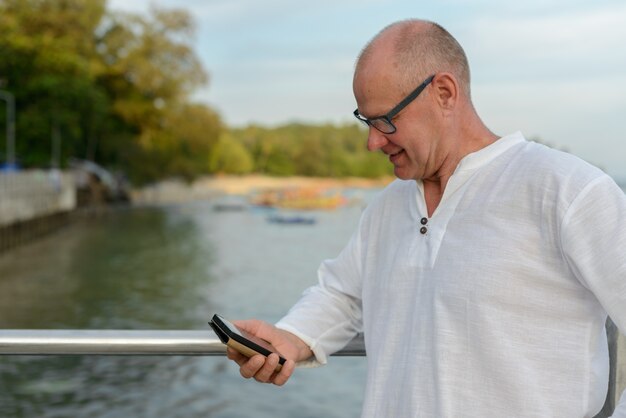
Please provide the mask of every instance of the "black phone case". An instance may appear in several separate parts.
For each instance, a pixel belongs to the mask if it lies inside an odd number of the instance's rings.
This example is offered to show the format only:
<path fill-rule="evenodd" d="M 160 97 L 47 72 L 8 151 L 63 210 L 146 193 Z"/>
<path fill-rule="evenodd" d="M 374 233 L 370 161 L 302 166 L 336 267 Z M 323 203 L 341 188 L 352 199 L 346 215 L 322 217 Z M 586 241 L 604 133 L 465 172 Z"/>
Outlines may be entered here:
<path fill-rule="evenodd" d="M 213 316 L 212 320 L 208 322 L 222 343 L 228 345 L 229 340 L 233 340 L 244 346 L 248 347 L 254 351 L 267 357 L 273 352 L 271 351 L 244 337 L 244 336 L 233 333 L 229 329 L 222 321 L 218 314 Z M 279 364 L 283 366 L 286 360 L 281 356 L 279 354 Z"/>

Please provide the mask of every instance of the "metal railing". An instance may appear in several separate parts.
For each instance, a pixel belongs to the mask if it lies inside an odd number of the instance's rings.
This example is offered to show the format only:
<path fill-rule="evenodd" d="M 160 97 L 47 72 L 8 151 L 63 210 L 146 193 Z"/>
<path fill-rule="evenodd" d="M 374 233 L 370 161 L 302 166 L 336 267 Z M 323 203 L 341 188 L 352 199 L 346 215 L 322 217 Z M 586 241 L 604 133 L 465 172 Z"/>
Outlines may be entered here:
<path fill-rule="evenodd" d="M 0 355 L 182 355 L 205 356 L 221 356 L 225 355 L 226 348 L 212 331 L 152 330 L 0 330 Z M 364 356 L 365 352 L 363 339 L 363 335 L 357 335 L 345 348 L 334 354 L 336 356 Z"/>
<path fill-rule="evenodd" d="M 179 355 L 202 356 L 225 356 L 225 348 L 213 331 L 151 330 L 0 330 L 0 355 Z M 609 337 L 610 366 L 611 370 L 607 397 L 602 411 L 594 418 L 604 418 L 610 416 L 615 406 L 616 399 L 624 388 L 616 386 L 616 375 L 625 373 L 626 366 L 623 361 L 626 357 L 625 344 L 618 344 L 619 334 L 610 319 L 607 323 L 607 333 Z M 341 350 L 332 355 L 336 356 L 366 356 L 363 335 L 358 335 Z"/>

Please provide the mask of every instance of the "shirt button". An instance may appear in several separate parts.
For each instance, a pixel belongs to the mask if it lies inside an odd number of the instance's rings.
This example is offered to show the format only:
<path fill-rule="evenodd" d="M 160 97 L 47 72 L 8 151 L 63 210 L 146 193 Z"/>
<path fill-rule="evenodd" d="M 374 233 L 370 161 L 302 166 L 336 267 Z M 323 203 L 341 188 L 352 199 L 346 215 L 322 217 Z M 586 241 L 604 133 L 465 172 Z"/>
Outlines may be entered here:
<path fill-rule="evenodd" d="M 420 229 L 420 233 L 422 234 L 426 234 L 427 232 L 427 228 L 425 227 L 421 227 Z"/>
<path fill-rule="evenodd" d="M 428 219 L 426 217 L 422 217 L 420 221 L 422 225 L 426 225 L 428 223 Z"/>

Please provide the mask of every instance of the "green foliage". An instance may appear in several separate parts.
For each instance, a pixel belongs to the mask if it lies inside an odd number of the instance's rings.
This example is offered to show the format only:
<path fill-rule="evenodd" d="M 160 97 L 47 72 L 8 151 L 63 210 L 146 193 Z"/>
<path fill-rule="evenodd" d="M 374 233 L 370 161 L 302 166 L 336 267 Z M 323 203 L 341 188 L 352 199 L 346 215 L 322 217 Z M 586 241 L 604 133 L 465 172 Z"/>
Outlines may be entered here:
<path fill-rule="evenodd" d="M 108 11 L 106 0 L 0 0 L 0 89 L 10 91 L 16 98 L 16 152 L 19 162 L 25 166 L 45 167 L 51 164 L 52 137 L 61 138 L 61 167 L 71 157 L 91 159 L 107 167 L 124 171 L 134 183 L 144 183 L 175 175 L 189 180 L 200 174 L 213 173 L 245 174 L 253 171 L 278 176 L 298 175 L 343 177 L 348 176 L 376 177 L 391 174 L 391 166 L 383 156 L 369 153 L 365 148 L 366 134 L 358 125 L 309 125 L 294 123 L 273 128 L 254 126 L 226 131 L 216 113 L 206 106 L 191 103 L 188 96 L 209 79 L 191 47 L 194 26 L 191 16 L 183 10 L 152 8 L 148 16 Z M 4 102 L 0 102 L 0 127 L 5 124 Z M 5 129 L 0 129 L 0 143 L 4 143 Z"/>
<path fill-rule="evenodd" d="M 89 71 L 91 58 L 85 40 L 89 38 L 103 12 L 103 1 L 86 2 L 68 1 L 63 2 L 43 1 L 1 1 L 0 6 L 0 29 L 4 35 L 0 38 L 0 54 L 4 59 L 0 61 L 0 79 L 4 89 L 11 91 L 16 98 L 17 116 L 17 153 L 24 165 L 47 165 L 50 161 L 50 134 L 55 129 L 65 131 L 67 152 L 72 152 L 79 142 L 88 121 L 96 124 L 99 119 L 95 113 L 101 111 L 106 99 L 105 93 L 94 81 Z"/>
<path fill-rule="evenodd" d="M 352 176 L 374 178 L 392 174 L 391 166 L 383 154 L 367 152 L 366 145 L 367 134 L 358 124 L 352 124 L 337 126 L 328 124 L 319 126 L 294 123 L 272 128 L 267 128 L 254 125 L 243 128 L 229 130 L 231 136 L 245 147 L 253 159 L 256 172 L 280 176 L 296 175 L 330 177 L 343 177 Z"/>
<path fill-rule="evenodd" d="M 191 16 L 185 11 L 153 8 L 148 16 L 107 12 L 105 0 L 0 0 L 0 88 L 11 92 L 16 98 L 17 118 L 16 135 L 17 155 L 21 164 L 27 166 L 47 166 L 50 162 L 52 133 L 62 138 L 62 166 L 68 157 L 89 158 L 104 165 L 124 170 L 134 181 L 145 182 L 173 175 L 189 178 L 208 171 L 209 154 L 222 129 L 219 117 L 208 107 L 189 103 L 189 94 L 209 79 L 189 44 L 194 30 Z M 3 111 L 0 124 L 5 124 Z"/>
<path fill-rule="evenodd" d="M 225 133 L 219 140 L 215 146 L 210 158 L 210 171 L 215 173 L 224 174 L 246 174 L 252 172 L 254 167 L 254 163 L 251 155 L 246 148 L 229 134 Z"/>

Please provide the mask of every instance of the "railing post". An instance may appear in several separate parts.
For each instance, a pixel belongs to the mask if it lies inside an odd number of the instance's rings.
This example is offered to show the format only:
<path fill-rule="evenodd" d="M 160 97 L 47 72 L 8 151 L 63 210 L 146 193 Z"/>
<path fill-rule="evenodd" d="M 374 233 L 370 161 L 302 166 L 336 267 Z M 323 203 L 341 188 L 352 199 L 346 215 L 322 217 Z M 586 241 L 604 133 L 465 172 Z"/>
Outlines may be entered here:
<path fill-rule="evenodd" d="M 611 416 L 623 391 L 626 389 L 626 339 L 621 336 L 617 327 L 609 317 L 606 322 L 606 329 L 608 344 L 610 369 L 607 396 L 602 410 L 593 418 L 606 418 Z"/>
<path fill-rule="evenodd" d="M 612 382 L 615 388 L 614 393 L 614 406 L 618 403 L 622 394 L 626 389 L 626 336 L 620 334 L 616 327 L 613 325 L 615 327 L 616 339 L 616 356 L 614 368 L 615 371 Z"/>

